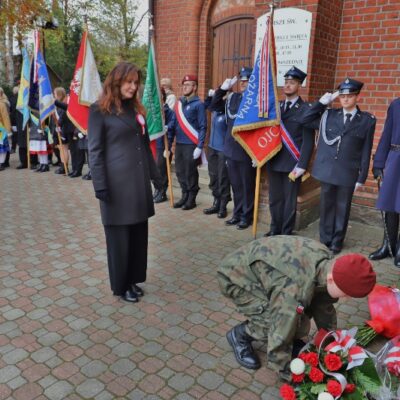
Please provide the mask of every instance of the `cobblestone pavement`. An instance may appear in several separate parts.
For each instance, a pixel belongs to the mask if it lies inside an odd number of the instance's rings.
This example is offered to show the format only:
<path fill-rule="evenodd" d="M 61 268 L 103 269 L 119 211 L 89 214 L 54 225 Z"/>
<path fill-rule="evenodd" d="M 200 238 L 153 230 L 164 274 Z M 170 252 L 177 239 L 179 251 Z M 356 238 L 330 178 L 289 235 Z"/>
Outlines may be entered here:
<path fill-rule="evenodd" d="M 0 172 L 1 192 L 0 294 L 0 399 L 28 400 L 33 399 L 211 399 L 277 399 L 279 385 L 273 373 L 266 368 L 265 349 L 256 344 L 264 366 L 254 373 L 238 366 L 225 339 L 225 332 L 241 320 L 230 302 L 220 295 L 215 272 L 220 259 L 230 251 L 251 240 L 250 231 L 241 231 L 228 227 L 214 216 L 204 216 L 200 210 L 209 204 L 209 197 L 200 196 L 199 207 L 191 211 L 173 210 L 165 203 L 156 207 L 157 214 L 150 222 L 149 276 L 144 288 L 146 295 L 137 305 L 128 304 L 111 295 L 108 281 L 104 235 L 99 216 L 98 204 L 90 182 L 58 176 L 52 172 L 40 174 L 26 170 L 18 171 L 13 168 Z M 382 230 L 353 223 L 349 230 L 345 251 L 360 251 L 368 253 L 380 243 Z M 340 325 L 359 324 L 368 316 L 366 300 L 342 302 L 339 307 Z M 380 282 L 394 284 L 399 272 L 388 259 L 376 264 Z M 316 237 L 317 226 L 314 224 L 300 234 Z M 17 164 L 15 154 L 12 158 L 12 168 Z M 260 235 L 267 227 L 260 226 Z"/>

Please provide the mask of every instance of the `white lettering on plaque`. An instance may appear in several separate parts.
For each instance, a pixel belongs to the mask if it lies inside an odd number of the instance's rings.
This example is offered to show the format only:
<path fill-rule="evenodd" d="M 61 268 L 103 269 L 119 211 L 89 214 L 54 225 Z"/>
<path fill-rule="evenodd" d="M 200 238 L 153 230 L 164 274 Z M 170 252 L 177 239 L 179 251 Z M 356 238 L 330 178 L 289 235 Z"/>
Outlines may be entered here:
<path fill-rule="evenodd" d="M 284 86 L 284 79 L 283 75 L 294 65 L 306 73 L 308 68 L 308 60 L 312 20 L 312 13 L 301 9 L 293 8 L 281 8 L 274 11 L 274 31 L 276 48 L 277 70 L 277 86 Z M 268 14 L 265 14 L 257 19 L 257 29 L 255 51 L 255 59 L 260 50 L 266 29 L 266 19 Z M 304 81 L 303 86 L 306 86 Z"/>

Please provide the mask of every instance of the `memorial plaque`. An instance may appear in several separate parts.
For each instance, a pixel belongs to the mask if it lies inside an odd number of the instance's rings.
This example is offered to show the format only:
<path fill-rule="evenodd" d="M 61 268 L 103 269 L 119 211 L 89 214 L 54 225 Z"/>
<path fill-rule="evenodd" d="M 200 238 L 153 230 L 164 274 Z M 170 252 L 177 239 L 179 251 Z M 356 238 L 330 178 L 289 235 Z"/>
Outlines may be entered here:
<path fill-rule="evenodd" d="M 284 86 L 284 75 L 291 66 L 296 66 L 307 74 L 308 66 L 308 59 L 311 33 L 312 17 L 312 13 L 301 9 L 293 8 L 283 8 L 274 10 L 274 31 L 276 48 L 277 68 L 277 86 Z M 267 13 L 257 19 L 257 27 L 255 51 L 255 58 L 261 47 L 266 28 Z M 305 86 L 305 80 L 302 86 Z"/>

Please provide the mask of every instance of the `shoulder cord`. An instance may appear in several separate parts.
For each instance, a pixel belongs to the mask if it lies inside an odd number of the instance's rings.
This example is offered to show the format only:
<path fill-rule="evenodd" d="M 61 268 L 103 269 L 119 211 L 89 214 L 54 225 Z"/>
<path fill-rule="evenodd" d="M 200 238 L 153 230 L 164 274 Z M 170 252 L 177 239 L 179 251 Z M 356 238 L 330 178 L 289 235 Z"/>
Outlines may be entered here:
<path fill-rule="evenodd" d="M 232 93 L 228 95 L 228 98 L 227 98 L 225 107 L 226 111 L 226 115 L 228 118 L 233 120 L 234 119 L 237 117 L 237 112 L 236 114 L 232 114 L 230 111 L 230 107 L 231 99 L 233 95 L 233 93 Z"/>
<path fill-rule="evenodd" d="M 322 134 L 322 137 L 325 143 L 329 146 L 331 146 L 337 143 L 336 150 L 336 154 L 335 159 L 339 158 L 338 157 L 339 152 L 342 138 L 343 137 L 339 135 L 329 141 L 326 135 L 326 125 L 328 114 L 328 110 L 326 110 L 323 114 L 321 118 L 320 125 L 320 137 Z"/>

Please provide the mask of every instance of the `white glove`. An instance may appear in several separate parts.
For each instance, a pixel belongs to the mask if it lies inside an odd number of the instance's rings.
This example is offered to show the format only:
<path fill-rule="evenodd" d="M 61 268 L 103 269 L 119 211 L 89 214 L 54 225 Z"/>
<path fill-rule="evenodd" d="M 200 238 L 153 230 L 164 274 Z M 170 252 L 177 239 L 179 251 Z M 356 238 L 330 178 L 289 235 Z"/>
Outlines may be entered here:
<path fill-rule="evenodd" d="M 223 83 L 220 88 L 223 90 L 228 90 L 232 88 L 233 86 L 237 81 L 237 76 L 236 76 L 232 78 L 227 78 Z"/>
<path fill-rule="evenodd" d="M 167 158 L 167 150 L 164 150 L 163 153 L 163 157 L 166 158 Z"/>
<path fill-rule="evenodd" d="M 257 167 L 257 161 L 256 160 L 252 160 L 252 167 L 255 168 Z"/>
<path fill-rule="evenodd" d="M 333 102 L 339 95 L 339 91 L 337 91 L 333 93 L 331 98 L 331 102 Z"/>
<path fill-rule="evenodd" d="M 17 132 L 17 126 L 12 126 L 12 132 Z"/>
<path fill-rule="evenodd" d="M 86 136 L 81 132 L 78 133 L 78 138 L 81 139 L 82 139 Z"/>
<path fill-rule="evenodd" d="M 215 90 L 211 89 L 209 89 L 208 94 L 209 97 L 213 97 L 215 93 Z"/>
<path fill-rule="evenodd" d="M 300 168 L 296 166 L 292 171 L 291 173 L 295 178 L 296 179 L 300 177 L 304 174 L 305 170 L 306 169 Z"/>
<path fill-rule="evenodd" d="M 198 159 L 201 155 L 202 151 L 203 150 L 197 147 L 194 150 L 193 155 L 193 159 Z"/>
<path fill-rule="evenodd" d="M 332 95 L 333 97 L 332 93 L 327 92 L 327 93 L 324 94 L 319 100 L 320 103 L 324 105 L 327 105 L 332 102 Z"/>
<path fill-rule="evenodd" d="M 363 184 L 358 182 L 357 182 L 355 186 L 355 191 L 356 191 L 363 186 Z"/>

